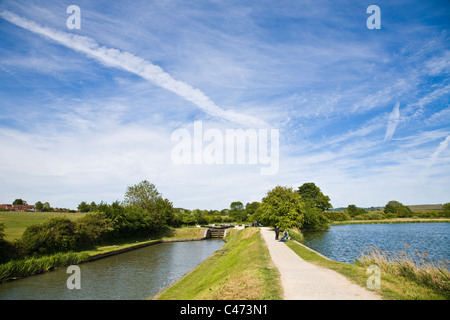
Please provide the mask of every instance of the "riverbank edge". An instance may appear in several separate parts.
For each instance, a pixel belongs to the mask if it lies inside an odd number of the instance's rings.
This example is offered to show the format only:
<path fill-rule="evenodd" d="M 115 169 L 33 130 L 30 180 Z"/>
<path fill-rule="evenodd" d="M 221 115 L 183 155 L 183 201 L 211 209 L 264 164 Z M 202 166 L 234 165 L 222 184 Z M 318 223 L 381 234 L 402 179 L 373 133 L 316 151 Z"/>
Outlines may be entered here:
<path fill-rule="evenodd" d="M 273 263 L 268 250 L 260 233 L 259 228 L 235 228 L 233 235 L 226 234 L 224 238 L 225 246 L 229 246 L 217 250 L 206 259 L 171 284 L 162 289 L 154 295 L 147 298 L 147 300 L 233 300 L 237 301 L 242 300 L 282 300 L 282 289 L 278 270 Z M 243 297 L 240 288 L 244 291 L 252 288 L 252 292 L 256 292 L 260 289 L 252 285 L 249 281 L 254 281 L 246 278 L 248 270 L 244 270 L 252 263 L 248 263 L 249 258 L 253 261 L 259 262 L 249 267 L 254 269 L 250 273 L 258 273 L 264 283 L 264 292 L 261 292 L 262 296 L 258 298 L 253 298 Z M 186 298 L 185 292 L 198 292 L 199 287 L 203 287 L 201 295 L 203 297 Z M 202 283 L 196 282 L 196 279 L 209 279 Z M 236 295 L 232 293 L 233 289 L 240 291 Z M 217 282 L 211 278 L 217 278 L 223 281 Z M 252 236 L 252 230 L 257 230 L 255 235 Z M 223 293 L 218 296 L 217 290 Z M 170 292 L 175 288 L 178 292 Z M 223 273 L 224 267 L 227 271 Z M 234 282 L 239 282 L 239 286 Z M 234 289 L 233 285 L 238 286 Z M 246 261 L 243 264 L 242 259 Z"/>
<path fill-rule="evenodd" d="M 91 255 L 89 259 L 85 262 L 89 262 L 116 255 L 130 251 L 145 247 L 162 243 L 177 242 L 182 242 L 197 241 L 206 240 L 210 238 L 208 237 L 200 237 L 196 238 L 191 238 L 169 239 L 162 239 L 150 240 L 143 243 L 141 243 L 127 247 L 106 252 L 93 255 Z"/>
<path fill-rule="evenodd" d="M 338 225 L 359 224 L 392 224 L 415 223 L 450 223 L 450 219 L 446 218 L 434 219 L 424 219 L 402 218 L 396 218 L 398 219 L 372 220 L 359 220 L 337 221 L 332 221 L 328 224 L 331 225 Z"/>
<path fill-rule="evenodd" d="M 179 238 L 157 239 L 150 240 L 138 243 L 138 244 L 127 245 L 126 247 L 95 254 L 89 253 L 92 251 L 84 251 L 76 252 L 75 254 L 81 255 L 85 254 L 89 256 L 85 259 L 77 263 L 77 265 L 94 261 L 116 255 L 134 250 L 145 247 L 162 243 L 179 242 L 199 241 L 204 240 L 211 239 L 210 235 L 205 231 L 208 229 L 201 229 L 200 231 L 201 237 L 187 238 Z M 44 273 L 46 272 L 50 272 L 56 269 L 68 266 L 72 264 L 68 264 L 58 265 L 49 265 L 39 270 L 35 270 L 29 274 L 17 276 L 17 275 L 12 276 L 8 276 L 3 279 L 0 279 L 0 285 L 5 282 L 17 280 Z M 16 260 L 19 261 L 27 261 L 26 260 Z"/>

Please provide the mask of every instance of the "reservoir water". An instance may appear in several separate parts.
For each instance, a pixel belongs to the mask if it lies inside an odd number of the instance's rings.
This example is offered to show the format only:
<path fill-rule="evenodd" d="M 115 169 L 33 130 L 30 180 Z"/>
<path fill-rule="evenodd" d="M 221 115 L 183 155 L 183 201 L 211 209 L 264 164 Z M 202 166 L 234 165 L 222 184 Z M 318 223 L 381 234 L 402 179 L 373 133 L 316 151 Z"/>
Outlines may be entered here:
<path fill-rule="evenodd" d="M 414 253 L 414 249 L 422 253 L 425 251 L 434 262 L 450 260 L 450 223 L 406 223 L 404 224 L 371 224 L 337 225 L 331 226 L 328 231 L 318 232 L 311 232 L 303 234 L 305 239 L 304 243 L 309 247 L 331 259 L 337 261 L 349 263 L 354 263 L 354 260 L 360 257 L 361 253 L 365 251 L 367 246 L 373 246 L 387 252 L 396 251 L 408 251 Z M 405 243 L 410 248 L 406 248 Z"/>
<path fill-rule="evenodd" d="M 137 300 L 149 298 L 165 287 L 169 285 L 207 258 L 225 243 L 220 239 L 210 239 L 210 240 L 164 243 L 142 248 L 80 265 L 81 289 L 68 289 L 66 283 L 71 274 L 67 272 L 67 268 L 60 268 L 56 270 L 22 279 L 0 284 L 0 299 L 29 300 L 94 300 L 98 299 L 109 300 Z"/>

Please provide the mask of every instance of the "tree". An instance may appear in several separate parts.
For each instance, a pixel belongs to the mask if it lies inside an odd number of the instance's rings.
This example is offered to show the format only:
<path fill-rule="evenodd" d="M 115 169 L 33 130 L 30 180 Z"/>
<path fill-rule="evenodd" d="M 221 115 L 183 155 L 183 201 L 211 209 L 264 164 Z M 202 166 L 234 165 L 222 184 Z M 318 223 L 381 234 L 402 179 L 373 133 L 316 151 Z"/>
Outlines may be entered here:
<path fill-rule="evenodd" d="M 302 229 L 306 231 L 324 230 L 328 229 L 328 219 L 325 217 L 324 212 L 325 211 L 332 208 L 330 202 L 330 198 L 322 193 L 320 188 L 310 181 L 309 183 L 305 183 L 297 189 L 297 193 L 301 196 L 301 200 L 304 204 L 304 223 Z"/>
<path fill-rule="evenodd" d="M 151 217 L 157 229 L 171 222 L 174 218 L 173 205 L 169 200 L 163 199 L 161 195 L 157 190 L 154 184 L 153 184 L 145 180 L 138 184 L 128 187 L 125 195 L 124 204 L 127 206 L 135 206 L 144 209 Z"/>
<path fill-rule="evenodd" d="M 13 203 L 11 204 L 16 205 L 27 205 L 27 202 L 21 199 L 15 199 Z"/>
<path fill-rule="evenodd" d="M 297 191 L 301 196 L 303 201 L 311 206 L 318 208 L 324 211 L 331 209 L 332 205 L 330 203 L 330 198 L 322 193 L 320 188 L 315 185 L 315 184 L 311 182 L 309 183 L 305 183 L 299 187 Z"/>
<path fill-rule="evenodd" d="M 312 231 L 327 230 L 329 227 L 328 220 L 325 216 L 320 208 L 310 206 L 306 204 L 303 213 L 303 223 L 301 229 L 304 231 Z"/>
<path fill-rule="evenodd" d="M 40 224 L 30 226 L 26 228 L 20 240 L 21 246 L 25 254 L 31 254 L 35 253 L 44 254 L 49 254 L 57 252 L 74 250 L 76 248 L 75 229 L 76 223 L 65 217 L 54 217 L 46 220 Z"/>
<path fill-rule="evenodd" d="M 384 213 L 389 216 L 392 217 L 408 217 L 412 216 L 412 212 L 410 208 L 397 201 L 389 201 L 386 205 L 384 209 Z"/>
<path fill-rule="evenodd" d="M 447 217 L 449 217 L 450 215 L 450 202 L 448 203 L 443 204 L 443 215 Z"/>
<path fill-rule="evenodd" d="M 146 179 L 138 184 L 128 187 L 126 192 L 124 201 L 125 205 L 133 205 L 152 211 L 156 209 L 156 199 L 160 198 L 160 194 L 157 190 L 154 184 L 150 183 Z"/>
<path fill-rule="evenodd" d="M 99 243 L 104 240 L 106 236 L 109 232 L 113 230 L 112 225 L 112 221 L 106 217 L 105 213 L 101 212 L 95 212 L 91 213 L 88 213 L 76 221 L 76 238 L 77 248 L 86 248 Z"/>
<path fill-rule="evenodd" d="M 35 204 L 35 210 L 40 212 L 43 211 L 44 206 L 42 202 L 41 201 L 37 201 Z"/>
<path fill-rule="evenodd" d="M 365 209 L 356 207 L 357 206 L 352 204 L 347 207 L 345 211 L 351 218 L 355 218 L 356 216 L 368 213 Z"/>
<path fill-rule="evenodd" d="M 77 209 L 81 212 L 87 212 L 91 211 L 91 209 L 89 205 L 84 201 L 83 201 L 78 205 Z"/>
<path fill-rule="evenodd" d="M 290 187 L 277 186 L 269 191 L 266 197 L 263 198 L 260 205 L 255 213 L 255 217 L 265 225 L 271 225 L 273 226 L 278 225 L 282 228 L 290 228 L 295 227 L 301 229 L 303 222 L 303 217 L 304 205 L 301 200 L 300 194 L 296 192 Z"/>
<path fill-rule="evenodd" d="M 244 208 L 244 207 L 243 203 L 239 201 L 234 201 L 236 202 L 232 202 L 230 206 L 230 211 L 228 212 L 229 216 L 233 218 L 236 221 L 241 222 L 246 220 L 247 218 L 247 214 Z"/>
<path fill-rule="evenodd" d="M 53 210 L 50 205 L 49 202 L 45 202 L 43 205 L 43 207 L 42 211 L 49 212 Z"/>
<path fill-rule="evenodd" d="M 258 208 L 260 204 L 259 202 L 255 201 L 256 202 L 248 203 L 246 204 L 245 209 L 248 215 L 253 215 Z"/>

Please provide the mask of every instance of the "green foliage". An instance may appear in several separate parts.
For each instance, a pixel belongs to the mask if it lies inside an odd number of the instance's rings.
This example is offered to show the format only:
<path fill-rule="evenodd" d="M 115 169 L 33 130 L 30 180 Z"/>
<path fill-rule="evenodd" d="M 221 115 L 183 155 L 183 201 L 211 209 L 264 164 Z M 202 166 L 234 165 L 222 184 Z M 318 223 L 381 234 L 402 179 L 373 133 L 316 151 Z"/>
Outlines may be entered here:
<path fill-rule="evenodd" d="M 162 198 L 160 193 L 157 190 L 154 184 L 153 184 L 145 180 L 138 184 L 128 187 L 125 195 L 124 204 L 128 207 L 137 207 L 145 211 L 147 222 L 151 221 L 154 228 L 161 228 L 167 224 L 172 222 L 174 218 L 174 215 L 172 203 L 168 200 Z"/>
<path fill-rule="evenodd" d="M 91 204 L 86 203 L 88 202 L 83 201 L 77 206 L 78 211 L 83 212 L 91 212 L 96 210 L 97 208 L 97 206 L 95 202 L 91 202 Z"/>
<path fill-rule="evenodd" d="M 322 211 L 330 210 L 333 207 L 330 203 L 330 198 L 322 193 L 320 188 L 315 185 L 315 184 L 311 182 L 309 183 L 305 183 L 298 188 L 297 192 L 301 195 L 302 201 L 310 206 L 318 208 Z"/>
<path fill-rule="evenodd" d="M 320 209 L 316 207 L 312 207 L 306 204 L 303 213 L 303 223 L 301 229 L 305 231 L 312 231 L 327 230 L 329 227 L 327 218 L 325 217 L 323 213 Z"/>
<path fill-rule="evenodd" d="M 377 213 L 372 213 L 366 212 L 366 213 L 358 215 L 353 218 L 356 220 L 382 220 L 386 219 L 386 215 L 382 214 L 384 213 L 375 212 Z"/>
<path fill-rule="evenodd" d="M 35 210 L 39 212 L 42 212 L 43 210 L 43 203 L 41 201 L 37 201 L 35 204 Z"/>
<path fill-rule="evenodd" d="M 263 223 L 263 225 L 271 225 L 273 226 L 278 225 L 282 228 L 291 228 L 295 227 L 301 229 L 303 221 L 303 217 L 304 205 L 301 200 L 300 194 L 294 191 L 292 188 L 288 187 L 277 186 L 269 191 L 266 197 L 263 198 L 261 203 L 255 214 L 255 218 Z"/>
<path fill-rule="evenodd" d="M 0 222 L 0 242 L 4 240 L 5 236 L 5 224 L 4 222 Z"/>
<path fill-rule="evenodd" d="M 58 253 L 53 255 L 36 258 L 31 258 L 19 260 L 13 260 L 0 265 L 0 282 L 11 279 L 24 277 L 48 271 L 58 267 L 81 263 L 87 261 L 90 256 L 86 253 L 79 253 L 70 252 L 66 253 Z"/>
<path fill-rule="evenodd" d="M 246 204 L 245 210 L 248 215 L 252 216 L 256 211 L 260 205 L 260 203 L 256 201 L 255 202 L 249 203 Z M 252 220 L 254 219 L 249 219 Z"/>
<path fill-rule="evenodd" d="M 237 201 L 230 203 L 230 209 L 228 213 L 230 217 L 239 222 L 242 222 L 247 220 L 247 213 L 242 202 L 238 201 Z"/>
<path fill-rule="evenodd" d="M 443 216 L 448 217 L 450 217 L 450 202 L 448 203 L 443 204 Z"/>
<path fill-rule="evenodd" d="M 35 204 L 35 210 L 41 212 L 49 212 L 54 210 L 52 209 L 49 203 L 49 202 L 42 203 L 41 201 L 37 201 Z"/>
<path fill-rule="evenodd" d="M 21 199 L 15 199 L 13 203 L 11 204 L 16 205 L 26 205 L 27 203 L 27 202 Z"/>
<path fill-rule="evenodd" d="M 327 211 L 322 214 L 330 221 L 347 221 L 351 219 L 350 215 L 347 212 L 343 211 Z"/>
<path fill-rule="evenodd" d="M 385 214 L 389 217 L 400 217 L 398 218 L 407 217 L 411 217 L 413 214 L 410 208 L 397 201 L 389 201 L 386 205 L 384 211 Z"/>
<path fill-rule="evenodd" d="M 301 231 L 295 228 L 296 229 L 289 228 L 288 231 L 289 235 L 292 239 L 297 241 L 299 242 L 303 242 L 304 240 L 303 233 L 302 235 Z"/>
<path fill-rule="evenodd" d="M 77 248 L 87 248 L 100 243 L 107 238 L 109 232 L 113 231 L 113 224 L 111 220 L 107 218 L 103 212 L 95 212 L 93 213 L 89 213 L 80 218 L 76 223 L 76 238 Z"/>
<path fill-rule="evenodd" d="M 27 227 L 22 236 L 20 244 L 25 255 L 29 255 L 34 253 L 41 254 L 49 254 L 62 251 L 69 251 L 75 249 L 76 244 L 75 235 L 75 222 L 65 217 L 61 217 L 57 216 L 57 217 L 50 218 L 40 224 Z"/>
<path fill-rule="evenodd" d="M 352 204 L 348 206 L 345 211 L 350 217 L 354 219 L 357 216 L 364 215 L 368 213 L 365 209 L 357 207 L 355 207 L 357 206 Z"/>

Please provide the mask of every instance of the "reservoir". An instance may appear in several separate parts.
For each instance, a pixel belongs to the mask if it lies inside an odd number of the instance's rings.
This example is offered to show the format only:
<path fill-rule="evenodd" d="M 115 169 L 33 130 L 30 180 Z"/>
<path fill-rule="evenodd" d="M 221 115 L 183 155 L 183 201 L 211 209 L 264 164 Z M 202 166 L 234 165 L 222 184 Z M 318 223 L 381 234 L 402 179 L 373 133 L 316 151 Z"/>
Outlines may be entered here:
<path fill-rule="evenodd" d="M 66 282 L 73 273 L 67 273 L 67 268 L 63 267 L 53 271 L 5 283 L 0 284 L 0 299 L 30 300 L 139 300 L 148 298 L 154 295 L 160 290 L 169 285 L 202 262 L 224 244 L 223 239 L 211 239 L 209 240 L 162 243 L 134 250 L 91 262 L 79 264 L 81 289 L 68 289 Z"/>
<path fill-rule="evenodd" d="M 421 253 L 426 252 L 431 260 L 434 262 L 450 260 L 450 223 L 407 223 L 403 224 L 376 224 L 332 225 L 328 231 L 304 233 L 304 244 L 331 259 L 337 261 L 349 263 L 354 263 L 354 260 L 360 257 L 361 253 L 365 251 L 367 246 L 373 246 L 387 252 L 398 251 L 405 251 L 414 255 L 414 250 L 418 250 Z M 409 248 L 404 245 L 407 244 Z"/>

